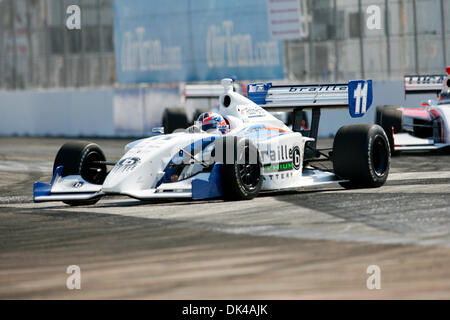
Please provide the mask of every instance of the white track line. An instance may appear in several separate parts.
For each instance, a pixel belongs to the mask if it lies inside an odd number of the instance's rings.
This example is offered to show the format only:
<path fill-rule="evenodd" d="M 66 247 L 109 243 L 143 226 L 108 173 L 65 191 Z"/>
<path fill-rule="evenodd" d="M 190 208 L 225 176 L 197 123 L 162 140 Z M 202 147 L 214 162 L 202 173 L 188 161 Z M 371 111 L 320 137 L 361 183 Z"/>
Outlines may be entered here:
<path fill-rule="evenodd" d="M 450 171 L 432 171 L 428 172 L 424 171 L 425 172 L 415 172 L 393 173 L 389 173 L 388 181 L 414 180 L 421 179 L 419 180 L 436 179 L 445 179 L 450 178 Z"/>

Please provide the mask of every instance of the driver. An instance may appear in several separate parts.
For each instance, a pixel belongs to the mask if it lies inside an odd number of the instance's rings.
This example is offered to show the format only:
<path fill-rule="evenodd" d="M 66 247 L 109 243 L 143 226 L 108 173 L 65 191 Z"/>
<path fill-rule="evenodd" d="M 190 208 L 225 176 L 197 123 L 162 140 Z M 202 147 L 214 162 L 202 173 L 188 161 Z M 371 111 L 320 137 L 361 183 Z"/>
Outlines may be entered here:
<path fill-rule="evenodd" d="M 201 129 L 204 131 L 211 133 L 218 131 L 222 133 L 223 134 L 225 134 L 229 132 L 229 126 L 224 118 L 224 117 L 217 113 L 211 112 L 205 112 L 200 115 L 197 121 L 200 126 L 200 122 L 201 124 Z"/>

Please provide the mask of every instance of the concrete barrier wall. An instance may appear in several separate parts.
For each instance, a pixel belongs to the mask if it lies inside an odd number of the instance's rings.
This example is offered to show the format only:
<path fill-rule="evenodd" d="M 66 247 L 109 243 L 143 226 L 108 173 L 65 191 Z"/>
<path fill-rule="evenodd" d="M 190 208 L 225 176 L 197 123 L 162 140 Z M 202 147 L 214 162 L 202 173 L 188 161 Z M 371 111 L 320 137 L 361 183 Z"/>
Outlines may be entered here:
<path fill-rule="evenodd" d="M 152 128 L 160 126 L 164 110 L 168 108 L 181 106 L 181 99 L 179 93 L 179 88 L 154 88 L 138 87 L 140 88 L 120 89 L 114 89 L 113 113 L 115 133 L 118 136 L 150 136 Z"/>
<path fill-rule="evenodd" d="M 152 127 L 160 125 L 163 110 L 167 107 L 180 106 L 180 99 L 175 88 L 145 88 L 117 89 L 110 88 L 100 89 L 29 91 L 0 91 L 0 135 L 65 136 L 98 136 L 111 137 L 132 135 L 137 136 L 145 136 L 150 134 Z M 373 123 L 376 106 L 389 104 L 390 105 L 418 106 L 431 97 L 423 96 L 410 96 L 405 100 L 402 82 L 374 82 L 374 101 L 372 106 L 364 117 L 356 119 L 350 117 L 348 110 L 341 110 L 323 111 L 319 131 L 319 137 L 328 137 L 334 135 L 341 126 L 346 124 Z"/>
<path fill-rule="evenodd" d="M 115 136 L 115 131 L 113 117 L 113 89 L 89 89 L 83 90 L 9 91 L 0 92 L 0 135 L 22 135 L 41 136 L 45 135 L 56 136 Z"/>

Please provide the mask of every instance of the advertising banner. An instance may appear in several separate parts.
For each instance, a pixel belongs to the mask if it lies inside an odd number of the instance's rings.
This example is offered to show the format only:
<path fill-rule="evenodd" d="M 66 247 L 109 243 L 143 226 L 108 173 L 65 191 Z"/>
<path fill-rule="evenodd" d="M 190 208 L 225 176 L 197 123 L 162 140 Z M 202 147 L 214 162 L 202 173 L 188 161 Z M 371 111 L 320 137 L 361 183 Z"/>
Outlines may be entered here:
<path fill-rule="evenodd" d="M 152 82 L 171 83 L 169 82 L 217 81 L 225 77 L 231 77 L 240 80 L 259 80 L 283 78 L 282 43 L 269 37 L 266 0 L 150 0 L 114 0 L 114 31 L 118 83 L 129 84 Z"/>

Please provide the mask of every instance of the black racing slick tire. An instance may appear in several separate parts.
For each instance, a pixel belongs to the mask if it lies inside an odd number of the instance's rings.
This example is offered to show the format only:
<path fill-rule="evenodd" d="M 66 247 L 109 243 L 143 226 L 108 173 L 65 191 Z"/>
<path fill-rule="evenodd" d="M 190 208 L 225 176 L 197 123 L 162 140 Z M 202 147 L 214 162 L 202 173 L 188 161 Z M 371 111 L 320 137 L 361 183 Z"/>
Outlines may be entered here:
<path fill-rule="evenodd" d="M 188 127 L 189 123 L 187 118 L 186 111 L 184 108 L 169 108 L 164 111 L 162 120 L 162 124 L 164 128 L 165 133 L 172 133 L 177 129 L 184 129 Z"/>
<path fill-rule="evenodd" d="M 223 151 L 222 187 L 224 198 L 227 200 L 249 200 L 255 198 L 260 192 L 262 184 L 261 165 L 257 149 L 249 140 L 244 138 L 232 137 L 232 139 L 225 139 L 223 145 Z M 232 150 L 234 151 L 232 157 L 227 156 L 227 152 Z"/>
<path fill-rule="evenodd" d="M 53 173 L 58 166 L 63 166 L 62 176 L 79 175 L 85 180 L 90 183 L 101 185 L 105 180 L 107 173 L 106 164 L 99 163 L 97 162 L 106 161 L 105 155 L 97 144 L 83 141 L 77 141 L 75 142 L 69 142 L 63 145 L 59 150 L 56 156 L 53 167 Z M 84 200 L 62 201 L 65 203 L 73 206 L 76 205 L 87 205 L 94 204 L 100 199 L 91 199 L 89 200 Z"/>
<path fill-rule="evenodd" d="M 340 184 L 346 188 L 357 188 L 380 187 L 386 182 L 389 173 L 390 165 L 390 150 L 387 136 L 384 130 L 378 125 L 351 125 L 340 128 L 336 135 L 333 145 L 333 161 L 334 173 L 341 178 L 349 181 Z"/>
<path fill-rule="evenodd" d="M 379 125 L 383 128 L 387 135 L 390 146 L 391 154 L 394 154 L 394 143 L 393 130 L 395 133 L 399 133 L 403 131 L 403 117 L 402 112 L 403 111 L 399 110 L 400 106 L 378 106 L 376 110 L 376 116 L 375 123 Z"/>

